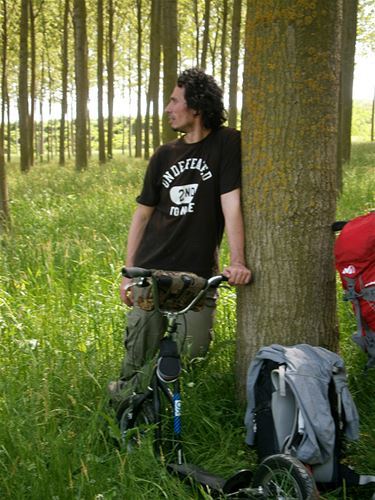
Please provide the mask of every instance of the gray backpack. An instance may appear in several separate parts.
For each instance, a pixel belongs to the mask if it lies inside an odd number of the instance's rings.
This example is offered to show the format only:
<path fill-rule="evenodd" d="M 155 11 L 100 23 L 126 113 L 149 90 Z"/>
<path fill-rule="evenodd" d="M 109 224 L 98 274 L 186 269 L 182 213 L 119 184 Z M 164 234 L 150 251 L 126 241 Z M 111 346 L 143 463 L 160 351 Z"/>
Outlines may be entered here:
<path fill-rule="evenodd" d="M 310 468 L 317 484 L 333 486 L 340 485 L 344 479 L 348 485 L 360 485 L 375 481 L 375 476 L 362 476 L 341 463 L 344 440 L 358 440 L 359 432 L 359 420 L 357 411 L 347 385 L 345 367 L 342 359 L 337 355 L 323 348 L 302 344 L 288 347 L 275 344 L 259 350 L 249 369 L 247 384 L 247 394 L 248 402 L 245 420 L 247 431 L 246 442 L 256 448 L 259 460 L 276 453 L 284 453 L 293 455 Z"/>

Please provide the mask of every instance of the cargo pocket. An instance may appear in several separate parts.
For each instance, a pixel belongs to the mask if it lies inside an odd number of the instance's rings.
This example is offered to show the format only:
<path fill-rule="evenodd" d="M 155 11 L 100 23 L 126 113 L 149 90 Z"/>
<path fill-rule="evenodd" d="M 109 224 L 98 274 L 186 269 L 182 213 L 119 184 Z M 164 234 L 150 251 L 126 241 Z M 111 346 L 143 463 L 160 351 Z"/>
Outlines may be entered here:
<path fill-rule="evenodd" d="M 138 311 L 134 309 L 128 315 L 124 343 L 126 351 L 123 365 L 122 376 L 125 379 L 132 377 L 140 368 L 144 362 L 144 343 L 141 325 L 142 324 L 141 317 Z"/>

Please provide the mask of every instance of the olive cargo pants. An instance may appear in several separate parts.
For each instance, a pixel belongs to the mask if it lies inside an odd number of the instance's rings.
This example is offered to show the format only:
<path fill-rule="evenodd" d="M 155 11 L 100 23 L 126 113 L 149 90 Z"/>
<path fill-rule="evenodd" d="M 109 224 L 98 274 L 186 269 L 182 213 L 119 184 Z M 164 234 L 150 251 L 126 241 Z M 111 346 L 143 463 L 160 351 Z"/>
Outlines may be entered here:
<path fill-rule="evenodd" d="M 145 311 L 138 306 L 137 302 L 140 295 L 145 296 L 150 292 L 148 288 L 133 287 L 134 305 L 127 315 L 127 325 L 125 333 L 125 342 L 126 354 L 122 365 L 121 380 L 125 382 L 125 390 L 128 396 L 132 392 L 143 392 L 149 383 L 154 364 L 153 362 L 166 326 L 166 319 L 157 310 Z M 179 351 L 187 356 L 190 360 L 199 357 L 203 357 L 207 353 L 212 337 L 212 331 L 216 301 L 216 289 L 207 293 L 204 307 L 199 311 L 190 311 L 179 317 L 176 336 Z"/>

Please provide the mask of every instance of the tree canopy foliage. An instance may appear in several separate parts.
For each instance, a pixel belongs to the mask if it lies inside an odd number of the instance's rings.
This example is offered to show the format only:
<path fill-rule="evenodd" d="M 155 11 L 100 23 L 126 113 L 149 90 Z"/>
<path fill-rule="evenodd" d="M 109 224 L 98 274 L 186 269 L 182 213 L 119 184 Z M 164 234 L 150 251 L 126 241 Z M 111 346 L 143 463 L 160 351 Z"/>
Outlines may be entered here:
<path fill-rule="evenodd" d="M 68 129 L 68 121 L 83 119 L 75 106 L 76 100 L 82 101 L 80 95 L 85 77 L 77 77 L 77 64 L 85 66 L 76 50 L 78 20 L 76 13 L 85 11 L 86 39 L 87 46 L 89 99 L 87 119 L 96 118 L 102 113 L 107 121 L 104 126 L 111 131 L 106 137 L 108 157 L 112 157 L 112 139 L 116 131 L 112 121 L 112 106 L 115 120 L 126 116 L 122 123 L 134 128 L 123 134 L 122 150 L 126 142 L 128 153 L 133 154 L 133 147 L 139 156 L 148 138 L 141 138 L 143 124 L 139 122 L 145 117 L 148 97 L 152 99 L 150 111 L 156 106 L 160 115 L 163 106 L 155 102 L 164 87 L 161 83 L 158 95 L 150 95 L 150 56 L 157 59 L 160 52 L 160 82 L 171 77 L 166 73 L 171 55 L 176 53 L 176 67 L 172 69 L 175 79 L 175 72 L 196 65 L 204 65 L 221 83 L 224 88 L 229 88 L 229 72 L 241 65 L 242 55 L 239 49 L 231 54 L 231 19 L 240 2 L 232 0 L 171 0 L 167 1 L 125 0 L 26 0 L 18 1 L 2 0 L 0 7 L 0 23 L 4 35 L 3 20 L 7 17 L 7 34 L 2 40 L 1 49 L 7 56 L 6 64 L 7 76 L 4 89 L 7 121 L 13 123 L 23 116 L 24 127 L 34 126 L 33 139 L 21 135 L 21 144 L 29 154 L 34 151 L 37 161 L 45 158 L 45 151 L 51 156 L 59 146 L 47 142 L 52 140 L 42 125 L 47 121 L 65 119 L 65 141 L 60 143 L 60 164 L 66 159 L 61 153 L 62 145 L 74 155 L 74 132 Z M 18 152 L 18 140 L 10 124 L 5 139 L 9 138 L 8 152 Z M 152 9 L 156 11 L 162 7 L 158 34 L 152 33 Z M 96 134 L 87 122 L 88 134 L 96 140 Z M 236 22 L 235 35 L 243 29 Z M 238 84 L 235 80 L 233 92 L 237 96 Z M 103 129 L 98 133 L 103 146 Z M 172 18 L 174 11 L 175 4 L 175 29 Z M 132 147 L 133 134 L 137 139 Z M 113 146 L 119 148 L 119 140 Z M 99 94 L 102 105 L 98 106 Z M 30 166 L 28 160 L 25 170 Z"/>

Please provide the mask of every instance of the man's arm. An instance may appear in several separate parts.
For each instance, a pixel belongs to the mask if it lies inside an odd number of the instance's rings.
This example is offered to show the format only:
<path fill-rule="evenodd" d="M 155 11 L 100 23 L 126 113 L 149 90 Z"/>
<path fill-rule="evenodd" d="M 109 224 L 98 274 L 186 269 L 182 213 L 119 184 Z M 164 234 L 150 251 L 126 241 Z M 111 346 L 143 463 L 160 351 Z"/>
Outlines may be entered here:
<path fill-rule="evenodd" d="M 133 216 L 128 235 L 126 259 L 124 265 L 129 267 L 134 265 L 134 257 L 141 241 L 146 227 L 154 211 L 155 207 L 146 206 L 139 203 L 133 215 Z M 129 306 L 133 305 L 132 297 L 129 289 L 129 285 L 131 281 L 129 278 L 123 277 L 120 286 L 120 295 L 123 302 Z"/>
<path fill-rule="evenodd" d="M 240 190 L 239 188 L 221 195 L 221 204 L 225 220 L 225 227 L 229 245 L 230 255 L 230 265 L 223 270 L 223 274 L 228 277 L 230 285 L 241 285 L 249 283 L 251 279 L 251 271 L 246 267 L 244 249 L 244 232 L 243 219 L 241 207 Z"/>

